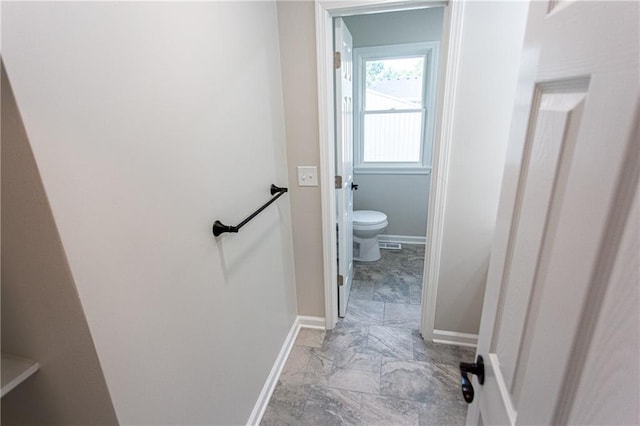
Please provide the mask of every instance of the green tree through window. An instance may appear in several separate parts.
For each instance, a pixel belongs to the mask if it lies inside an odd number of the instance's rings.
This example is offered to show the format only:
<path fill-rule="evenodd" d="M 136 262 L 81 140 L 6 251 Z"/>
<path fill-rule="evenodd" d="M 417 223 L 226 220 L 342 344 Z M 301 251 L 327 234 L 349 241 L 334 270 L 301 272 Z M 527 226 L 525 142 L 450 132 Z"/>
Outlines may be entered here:
<path fill-rule="evenodd" d="M 403 58 L 401 59 L 390 59 L 366 61 L 366 84 L 367 88 L 374 86 L 378 81 L 384 80 L 406 78 L 422 78 L 423 66 L 424 65 L 423 58 Z"/>

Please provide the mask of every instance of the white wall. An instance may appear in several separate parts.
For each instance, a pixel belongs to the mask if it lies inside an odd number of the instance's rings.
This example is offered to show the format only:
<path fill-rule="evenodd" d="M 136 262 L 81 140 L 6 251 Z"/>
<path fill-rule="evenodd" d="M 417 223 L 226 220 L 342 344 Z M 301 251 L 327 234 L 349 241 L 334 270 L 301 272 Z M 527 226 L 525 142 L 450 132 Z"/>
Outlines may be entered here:
<path fill-rule="evenodd" d="M 239 424 L 246 421 L 296 313 L 289 203 L 285 195 L 240 232 L 214 240 L 210 229 L 215 218 L 233 225 L 269 197 L 269 184 L 286 184 L 287 176 L 276 6 L 268 2 L 153 3 L 42 3 L 3 3 L 3 57 L 30 140 L 119 421 L 123 424 Z"/>
<path fill-rule="evenodd" d="M 478 332 L 491 246 L 492 242 L 512 111 L 514 106 L 515 90 L 528 7 L 526 2 L 487 2 L 469 1 L 465 6 L 459 71 L 456 90 L 455 110 L 445 212 L 442 249 L 436 306 L 435 329 L 474 334 Z"/>
<path fill-rule="evenodd" d="M 430 183 L 430 175 L 411 175 L 367 174 L 355 172 L 353 181 L 360 186 L 354 193 L 354 210 L 375 210 L 384 212 L 388 217 L 389 225 L 383 234 L 408 236 L 425 237 Z M 443 7 L 386 13 L 360 15 L 345 17 L 344 21 L 352 34 L 354 47 L 363 47 L 431 41 L 441 41 L 442 31 Z"/>

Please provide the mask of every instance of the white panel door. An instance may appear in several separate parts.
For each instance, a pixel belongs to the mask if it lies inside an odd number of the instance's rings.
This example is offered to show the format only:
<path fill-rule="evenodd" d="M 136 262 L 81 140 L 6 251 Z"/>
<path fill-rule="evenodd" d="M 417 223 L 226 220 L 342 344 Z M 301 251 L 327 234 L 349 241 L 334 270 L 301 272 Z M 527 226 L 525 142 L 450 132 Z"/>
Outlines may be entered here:
<path fill-rule="evenodd" d="M 495 239 L 489 271 L 478 348 L 485 361 L 485 381 L 483 387 L 474 379 L 475 397 L 468 414 L 467 424 L 566 424 L 573 419 L 582 423 L 638 423 L 640 389 L 638 383 L 638 294 L 637 209 L 632 209 L 634 195 L 638 190 L 639 143 L 637 130 L 639 89 L 638 2 L 531 1 Z M 606 351 L 617 361 L 607 362 Z"/>
<path fill-rule="evenodd" d="M 352 99 L 353 87 L 352 72 L 353 68 L 352 59 L 352 36 L 341 18 L 335 18 L 335 49 L 340 55 L 340 67 L 336 69 L 335 75 L 336 105 L 336 174 L 342 177 L 342 186 L 336 190 L 337 204 L 338 243 L 338 272 L 342 277 L 342 285 L 339 284 L 338 297 L 339 316 L 343 317 L 346 313 L 353 272 L 353 225 L 352 221 L 353 209 L 353 195 L 352 191 L 353 175 L 353 103 Z"/>

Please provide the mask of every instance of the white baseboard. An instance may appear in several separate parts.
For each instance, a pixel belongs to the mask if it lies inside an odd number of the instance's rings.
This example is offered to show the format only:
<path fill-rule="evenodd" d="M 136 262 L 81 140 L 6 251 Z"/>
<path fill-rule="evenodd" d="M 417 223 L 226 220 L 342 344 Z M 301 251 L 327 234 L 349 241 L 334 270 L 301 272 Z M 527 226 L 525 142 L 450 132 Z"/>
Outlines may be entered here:
<path fill-rule="evenodd" d="M 303 316 L 298 316 L 293 323 L 281 348 L 259 396 L 257 401 L 247 422 L 247 425 L 258 425 L 261 421 L 288 357 L 295 343 L 300 328 L 325 329 L 325 317 Z"/>
<path fill-rule="evenodd" d="M 326 323 L 324 317 L 308 316 L 298 316 L 298 320 L 300 328 L 306 328 L 319 329 L 324 330 Z"/>
<path fill-rule="evenodd" d="M 247 425 L 259 425 L 278 381 L 283 368 L 296 340 L 300 327 L 299 319 L 296 318 L 290 329 L 278 355 L 262 389 L 259 395 L 256 403 L 247 422 Z"/>
<path fill-rule="evenodd" d="M 470 334 L 433 329 L 432 340 L 435 343 L 449 344 L 454 345 L 472 347 L 477 347 L 478 334 Z"/>
<path fill-rule="evenodd" d="M 413 244 L 426 245 L 426 237 L 409 236 L 380 234 L 377 239 L 381 242 L 394 242 L 406 244 Z"/>

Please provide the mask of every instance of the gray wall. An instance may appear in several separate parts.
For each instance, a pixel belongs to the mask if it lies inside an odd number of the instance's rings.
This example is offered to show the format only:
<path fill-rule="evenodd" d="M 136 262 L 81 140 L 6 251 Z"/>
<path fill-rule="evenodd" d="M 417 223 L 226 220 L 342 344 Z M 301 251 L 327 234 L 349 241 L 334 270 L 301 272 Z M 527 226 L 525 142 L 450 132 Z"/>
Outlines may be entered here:
<path fill-rule="evenodd" d="M 353 36 L 353 47 L 364 47 L 441 40 L 442 32 L 443 7 L 432 8 L 404 11 L 350 16 L 343 18 Z"/>
<path fill-rule="evenodd" d="M 296 166 L 319 166 L 319 142 L 315 36 L 314 5 L 311 1 L 277 2 L 281 65 L 282 70 L 284 105 L 287 141 L 287 153 L 289 180 L 289 195 L 291 204 L 295 263 L 298 313 L 302 315 L 324 317 L 324 278 L 322 264 L 322 249 L 321 204 L 320 187 L 298 187 Z"/>
<path fill-rule="evenodd" d="M 2 152 L 2 286 L 1 290 L 2 316 L 2 351 L 36 360 L 41 364 L 39 371 L 1 399 L 2 424 L 8 425 L 117 425 L 117 420 L 70 269 L 17 106 L 3 65 L 2 70 L 1 148 Z"/>
<path fill-rule="evenodd" d="M 413 175 L 365 174 L 356 172 L 354 178 L 355 183 L 359 184 L 359 190 L 354 193 L 354 210 L 378 210 L 387 214 L 389 225 L 383 234 L 421 237 L 425 237 L 426 233 L 427 214 L 430 179 L 430 175 Z M 354 16 L 343 18 L 353 37 L 354 47 L 362 47 L 432 41 L 441 41 L 442 31 L 443 7 L 428 9 Z"/>
<path fill-rule="evenodd" d="M 237 233 L 214 238 L 210 229 L 215 219 L 234 225 L 269 197 L 269 184 L 285 184 L 288 180 L 276 3 L 268 2 L 10 2 L 2 4 L 2 53 L 46 193 L 118 419 L 123 424 L 246 424 L 296 315 L 296 307 L 289 197 L 282 197 Z M 50 303 L 64 303 L 53 297 Z"/>
<path fill-rule="evenodd" d="M 356 210 L 375 210 L 384 212 L 388 217 L 389 225 L 384 234 L 393 235 L 425 237 L 426 231 L 430 175 L 397 175 L 387 174 L 383 175 L 363 174 L 357 174 L 353 181 L 359 185 L 358 191 L 354 191 L 354 205 Z"/>

